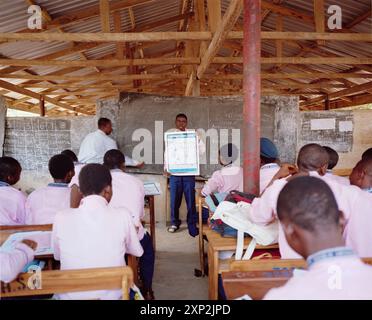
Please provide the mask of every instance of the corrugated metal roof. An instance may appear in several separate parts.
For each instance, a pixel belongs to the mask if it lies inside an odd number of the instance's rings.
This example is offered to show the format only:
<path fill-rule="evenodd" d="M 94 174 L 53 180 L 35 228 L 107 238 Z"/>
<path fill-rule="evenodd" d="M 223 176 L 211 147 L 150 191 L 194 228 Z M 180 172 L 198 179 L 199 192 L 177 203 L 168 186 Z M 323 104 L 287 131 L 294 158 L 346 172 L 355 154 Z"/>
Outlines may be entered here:
<path fill-rule="evenodd" d="M 372 57 L 371 43 L 363 42 L 349 42 L 327 41 L 325 46 L 319 48 L 315 51 L 302 52 L 300 47 L 283 41 L 283 56 L 290 56 L 318 57 L 328 54 L 335 56 Z M 132 7 L 136 29 L 143 30 L 157 22 L 177 16 L 181 13 L 183 0 L 155 0 Z M 27 42 L 0 43 L 0 54 L 6 57 L 17 59 L 34 59 L 72 47 L 70 43 L 48 42 Z M 0 0 L 0 32 L 16 32 L 26 29 L 29 16 L 27 12 L 28 6 L 26 0 Z M 99 4 L 99 0 L 35 0 L 35 3 L 41 5 L 53 19 L 61 17 L 67 14 Z M 358 17 L 371 9 L 371 0 L 344 0 L 336 2 L 342 9 L 343 26 L 347 26 Z M 151 45 L 144 43 L 144 57 L 175 56 L 176 41 L 163 41 Z M 94 16 L 61 28 L 63 32 L 101 32 L 101 26 L 99 16 Z M 112 43 L 103 43 L 93 48 L 85 50 L 84 54 L 87 59 L 100 59 L 115 55 L 117 45 Z M 313 16 L 313 0 L 282 0 L 281 5 L 294 10 L 300 11 L 309 16 Z M 296 18 L 284 16 L 284 31 L 314 31 L 314 25 Z M 353 66 L 347 65 L 328 65 L 322 64 L 304 66 L 319 72 L 332 73 L 350 70 Z M 118 10 L 121 17 L 121 28 L 123 32 L 128 32 L 133 29 L 128 9 Z M 68 67 L 39 66 L 27 68 L 35 73 L 42 75 L 53 73 L 65 68 L 70 71 Z M 351 28 L 351 32 L 372 32 L 372 19 L 368 18 Z M 263 56 L 276 56 L 276 41 L 262 41 L 262 48 Z M 178 31 L 180 21 L 174 21 L 151 28 L 153 32 L 166 31 Z M 276 30 L 276 13 L 270 13 L 263 22 L 262 30 Z M 150 66 L 143 69 L 153 73 L 169 72 L 170 66 Z M 97 73 L 90 67 L 71 72 L 68 75 L 82 75 Z M 122 74 L 127 72 L 127 68 L 99 68 L 104 72 L 109 72 L 113 74 Z M 78 52 L 57 58 L 63 60 L 79 60 L 84 59 Z M 297 65 L 281 65 L 282 72 L 301 72 Z M 218 56 L 231 56 L 233 49 L 223 47 L 218 51 Z M 231 65 L 227 66 L 231 72 L 242 73 L 242 66 Z M 211 65 L 207 73 L 212 74 L 222 69 L 220 65 Z M 221 0 L 222 15 L 225 12 L 231 0 Z M 354 83 L 358 84 L 367 82 L 367 79 L 349 79 Z M 26 82 L 28 80 L 5 79 L 14 84 Z M 315 43 L 310 41 L 297 41 L 301 45 L 309 46 Z M 261 69 L 268 71 L 275 66 L 264 64 Z M 333 0 L 325 0 L 326 7 L 335 4 Z M 312 80 L 296 79 L 299 83 L 308 83 Z M 113 18 L 111 14 L 111 31 L 114 31 Z M 90 80 L 81 82 L 88 85 L 95 82 Z M 19 98 L 23 95 L 12 94 L 12 98 Z M 131 83 L 131 81 L 113 81 L 117 83 Z M 242 14 L 237 22 L 242 24 Z M 206 15 L 208 13 L 207 4 L 205 0 Z M 285 83 L 285 81 L 274 80 L 278 83 Z M 37 92 L 44 89 L 32 88 Z M 138 50 L 134 57 L 139 58 Z M 330 93 L 338 89 L 329 89 Z M 58 84 L 64 81 L 53 81 Z M 142 81 L 146 83 L 153 83 L 150 81 Z M 305 89 L 303 91 L 313 92 Z M 335 81 L 330 83 L 340 83 Z"/>

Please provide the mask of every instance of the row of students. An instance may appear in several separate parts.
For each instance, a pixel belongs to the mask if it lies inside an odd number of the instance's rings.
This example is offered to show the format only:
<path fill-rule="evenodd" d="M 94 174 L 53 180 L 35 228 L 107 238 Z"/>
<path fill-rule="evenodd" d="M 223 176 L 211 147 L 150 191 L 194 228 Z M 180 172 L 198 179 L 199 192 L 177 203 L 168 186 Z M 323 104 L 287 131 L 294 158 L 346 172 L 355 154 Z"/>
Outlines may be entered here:
<path fill-rule="evenodd" d="M 228 143 L 220 148 L 219 153 L 219 162 L 222 167 L 221 169 L 214 172 L 203 188 L 201 192 L 204 197 L 216 192 L 223 193 L 234 190 L 243 191 L 243 170 L 240 166 L 234 165 L 238 157 L 239 152 L 236 146 L 232 143 Z M 261 164 L 260 171 L 260 193 L 262 193 L 267 187 L 276 173 L 280 170 L 279 159 L 279 153 L 274 143 L 269 138 L 260 138 L 260 160 Z"/>
<path fill-rule="evenodd" d="M 7 177 L 2 177 L 3 185 L 0 192 L 4 199 L 1 203 L 0 209 L 3 225 L 28 224 L 53 224 L 54 231 L 60 229 L 57 225 L 66 223 L 64 218 L 57 218 L 58 212 L 65 212 L 70 210 L 70 204 L 74 198 L 75 203 L 71 208 L 82 209 L 77 212 L 86 212 L 84 208 L 88 206 L 90 211 L 96 206 L 97 215 L 93 214 L 88 218 L 97 219 L 97 228 L 101 228 L 101 233 L 109 235 L 117 229 L 109 229 L 104 223 L 101 227 L 98 222 L 101 216 L 105 220 L 105 202 L 110 209 L 119 211 L 128 217 L 133 224 L 134 234 L 131 228 L 125 230 L 128 239 L 134 243 L 138 242 L 144 252 L 140 254 L 129 246 L 127 252 L 140 257 L 139 261 L 140 275 L 143 285 L 143 293 L 146 299 L 153 299 L 152 283 L 155 258 L 151 235 L 144 229 L 141 221 L 144 216 L 144 190 L 143 183 L 135 177 L 124 172 L 125 168 L 125 156 L 120 150 L 109 150 L 104 157 L 104 165 L 90 167 L 89 171 L 83 171 L 88 165 L 73 164 L 76 156 L 72 151 L 66 150 L 61 154 L 53 156 L 49 162 L 49 170 L 54 182 L 45 187 L 35 190 L 26 198 L 23 193 L 10 186 L 19 180 L 21 167 L 15 159 L 4 157 L 0 159 L 0 170 Z M 86 243 L 80 239 L 78 241 L 74 233 L 82 228 L 87 228 L 86 233 L 87 238 L 95 236 L 94 221 L 89 222 L 86 214 L 76 215 L 76 222 L 79 226 L 69 227 L 66 232 L 58 231 L 58 233 L 63 232 L 61 247 L 62 252 L 72 250 L 69 246 L 76 242 Z M 98 259 L 110 265 L 110 254 L 106 255 L 107 250 L 97 251 L 92 247 L 87 254 L 97 255 Z M 80 267 L 79 255 L 75 255 L 71 252 L 70 259 L 62 264 L 62 268 Z M 110 189 L 111 194 L 101 190 L 100 179 L 105 178 L 103 172 L 101 178 L 93 169 L 102 170 L 101 166 L 110 177 L 110 181 L 106 181 L 104 186 L 106 191 Z M 85 192 L 83 181 L 91 187 L 96 183 L 95 187 Z M 59 246 L 55 246 L 55 258 L 60 259 Z M 79 176 L 75 174 L 75 169 L 78 165 Z M 98 267 L 102 264 L 94 265 L 93 260 L 91 267 Z M 122 237 L 122 232 L 114 236 Z M 16 206 L 20 210 L 13 210 Z M 59 243 L 57 236 L 55 243 Z M 14 218 L 12 212 L 16 212 Z M 69 214 L 62 214 L 63 217 Z M 93 195 L 96 197 L 87 197 Z M 135 236 L 135 240 L 131 239 Z"/>
<path fill-rule="evenodd" d="M 343 236 L 347 244 L 352 246 L 359 256 L 364 257 L 372 256 L 372 252 L 371 248 L 372 238 L 369 229 L 372 223 L 371 206 L 372 208 L 372 196 L 356 186 L 346 185 L 338 182 L 330 175 L 326 175 L 329 158 L 328 154 L 324 148 L 317 144 L 308 144 L 301 148 L 297 159 L 298 173 L 288 177 L 288 173 L 285 168 L 281 169 L 274 178 L 275 181 L 266 190 L 261 197 L 254 199 L 251 209 L 251 217 L 253 221 L 258 224 L 267 225 L 277 218 L 277 201 L 280 192 L 287 183 L 295 177 L 302 176 L 313 176 L 321 179 L 326 182 L 334 194 L 340 209 L 343 213 L 346 225 Z M 299 254 L 289 245 L 284 235 L 283 226 L 279 226 L 279 245 L 280 253 L 283 259 L 292 259 L 301 258 Z M 364 224 L 360 222 L 364 220 Z"/>

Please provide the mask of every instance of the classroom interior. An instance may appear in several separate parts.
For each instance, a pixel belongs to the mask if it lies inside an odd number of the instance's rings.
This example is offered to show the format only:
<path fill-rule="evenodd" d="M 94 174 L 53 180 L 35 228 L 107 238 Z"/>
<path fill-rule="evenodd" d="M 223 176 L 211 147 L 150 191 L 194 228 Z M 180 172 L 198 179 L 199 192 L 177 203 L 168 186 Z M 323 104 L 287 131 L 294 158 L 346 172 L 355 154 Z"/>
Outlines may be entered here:
<path fill-rule="evenodd" d="M 146 203 L 146 228 L 151 231 L 155 246 L 155 267 L 153 290 L 157 300 L 218 300 L 218 275 L 224 272 L 264 271 L 268 268 L 258 264 L 247 268 L 232 259 L 218 259 L 218 250 L 234 250 L 236 239 L 215 239 L 207 226 L 199 226 L 203 236 L 190 237 L 186 226 L 187 210 L 184 198 L 180 209 L 181 229 L 173 234 L 166 231 L 170 223 L 170 193 L 169 180 L 163 173 L 163 133 L 174 126 L 175 115 L 187 113 L 190 129 L 216 129 L 219 137 L 209 136 L 207 154 L 195 187 L 197 214 L 202 208 L 201 188 L 219 166 L 211 151 L 213 143 L 230 138 L 234 129 L 241 130 L 240 142 L 245 192 L 257 193 L 260 137 L 267 137 L 276 144 L 281 162 L 294 164 L 301 146 L 312 143 L 334 148 L 340 156 L 333 173 L 347 178 L 364 151 L 372 147 L 372 24 L 370 0 L 339 0 L 338 8 L 328 9 L 335 3 L 326 0 L 123 0 L 16 0 L 0 2 L 0 155 L 15 157 L 22 165 L 22 179 L 14 186 L 27 194 L 53 181 L 48 170 L 48 159 L 68 148 L 77 154 L 84 137 L 96 128 L 97 119 L 105 117 L 112 121 L 114 138 L 125 155 L 133 155 L 136 146 L 149 136 L 151 148 L 136 153 L 145 163 L 143 168 L 126 168 L 128 172 L 145 182 L 155 182 L 160 192 Z M 4 242 L 10 233 L 19 232 L 19 228 L 0 226 L 0 241 Z M 243 295 L 240 289 L 232 288 L 229 299 Z M 8 292 L 9 297 L 23 294 L 12 289 Z M 251 296 L 261 298 L 263 294 L 258 288 Z M 44 294 L 50 294 L 54 290 L 47 287 Z M 146 133 L 136 133 L 138 129 L 144 129 Z M 221 137 L 223 129 L 230 131 Z M 131 268 L 138 268 L 135 260 Z M 42 19 L 38 26 L 38 13 Z M 288 277 L 279 280 L 284 284 Z M 338 28 L 338 19 L 343 22 Z"/>

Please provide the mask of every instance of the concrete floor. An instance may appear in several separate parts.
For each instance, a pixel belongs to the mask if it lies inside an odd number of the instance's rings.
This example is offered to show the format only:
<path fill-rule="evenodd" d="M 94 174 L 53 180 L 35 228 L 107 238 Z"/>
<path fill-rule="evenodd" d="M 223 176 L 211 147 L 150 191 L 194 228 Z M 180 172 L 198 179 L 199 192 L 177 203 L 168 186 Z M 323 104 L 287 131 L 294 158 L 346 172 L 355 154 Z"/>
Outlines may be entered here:
<path fill-rule="evenodd" d="M 208 299 L 208 277 L 198 278 L 194 276 L 194 268 L 199 269 L 198 237 L 193 238 L 189 235 L 185 223 L 175 234 L 168 233 L 165 225 L 161 223 L 157 223 L 156 230 L 156 251 L 155 272 L 153 284 L 154 295 L 157 300 L 185 300 L 189 299 L 196 300 L 204 300 Z"/>

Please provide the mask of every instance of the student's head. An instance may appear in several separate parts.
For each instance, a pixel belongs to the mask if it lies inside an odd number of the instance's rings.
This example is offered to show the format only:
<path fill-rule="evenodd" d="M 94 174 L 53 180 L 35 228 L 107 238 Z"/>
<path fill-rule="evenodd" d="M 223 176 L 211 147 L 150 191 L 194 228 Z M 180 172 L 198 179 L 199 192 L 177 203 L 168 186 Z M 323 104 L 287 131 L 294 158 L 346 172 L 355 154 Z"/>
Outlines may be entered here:
<path fill-rule="evenodd" d="M 260 153 L 261 165 L 264 165 L 269 163 L 273 163 L 277 162 L 279 156 L 278 151 L 275 145 L 270 139 L 264 137 L 260 139 Z"/>
<path fill-rule="evenodd" d="M 109 202 L 112 196 L 112 178 L 109 169 L 104 166 L 100 164 L 86 164 L 81 170 L 79 176 L 79 182 L 80 190 L 84 197 L 92 195 L 98 195 L 103 197 Z"/>
<path fill-rule="evenodd" d="M 61 152 L 61 154 L 62 154 L 69 157 L 73 162 L 78 162 L 78 159 L 76 155 L 72 150 L 67 149 Z"/>
<path fill-rule="evenodd" d="M 371 159 L 372 157 L 372 148 L 367 149 L 362 155 L 362 159 L 364 160 L 367 159 Z"/>
<path fill-rule="evenodd" d="M 237 160 L 239 155 L 239 151 L 237 147 L 233 144 L 231 143 L 229 143 L 222 146 L 219 151 L 219 161 L 221 165 L 227 165 L 233 163 Z"/>
<path fill-rule="evenodd" d="M 177 115 L 175 121 L 176 128 L 182 131 L 185 131 L 187 126 L 188 120 L 186 115 L 182 113 L 181 113 Z"/>
<path fill-rule="evenodd" d="M 15 184 L 19 181 L 22 169 L 22 168 L 19 162 L 15 159 L 11 157 L 9 157 L 3 156 L 5 157 L 0 157 L 0 181 L 5 182 L 11 185 Z"/>
<path fill-rule="evenodd" d="M 339 155 L 338 154 L 335 150 L 330 147 L 326 146 L 323 146 L 323 148 L 327 151 L 329 158 L 328 166 L 328 170 L 332 170 L 337 164 L 339 159 Z"/>
<path fill-rule="evenodd" d="M 351 174 L 349 178 L 350 180 L 351 185 L 353 185 L 357 186 L 362 189 L 367 189 L 372 188 L 372 157 L 370 158 L 365 158 L 365 160 L 360 160 L 357 164 L 353 169 Z"/>
<path fill-rule="evenodd" d="M 306 177 L 298 177 L 288 182 L 279 194 L 277 205 L 277 212 L 287 241 L 291 248 L 305 258 L 315 252 L 320 250 L 343 245 L 342 237 L 343 223 L 343 215 L 339 210 L 334 196 L 330 188 L 325 182 L 318 178 L 305 176 Z"/>
<path fill-rule="evenodd" d="M 123 170 L 125 167 L 125 157 L 123 153 L 120 150 L 114 149 L 107 151 L 104 156 L 104 165 L 110 170 L 115 169 L 119 169 Z"/>
<path fill-rule="evenodd" d="M 49 160 L 48 169 L 55 182 L 69 183 L 75 174 L 73 161 L 67 155 L 61 154 L 59 154 L 54 156 Z"/>
<path fill-rule="evenodd" d="M 113 129 L 112 128 L 112 124 L 110 119 L 104 118 L 100 118 L 98 121 L 98 128 L 106 134 L 106 135 L 110 135 L 111 134 Z"/>
<path fill-rule="evenodd" d="M 328 169 L 329 156 L 326 150 L 321 146 L 317 144 L 313 143 L 312 144 L 308 144 L 302 147 L 299 152 L 297 160 L 297 165 L 300 172 L 304 172 L 317 171 L 320 175 L 324 175 Z"/>

